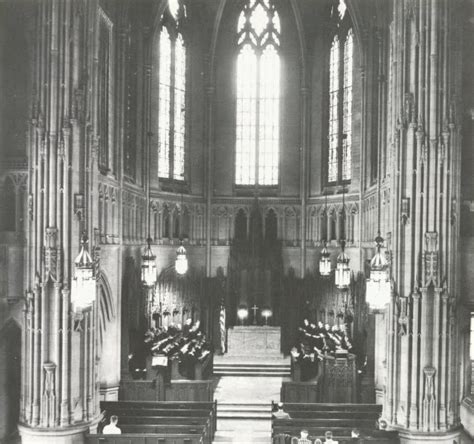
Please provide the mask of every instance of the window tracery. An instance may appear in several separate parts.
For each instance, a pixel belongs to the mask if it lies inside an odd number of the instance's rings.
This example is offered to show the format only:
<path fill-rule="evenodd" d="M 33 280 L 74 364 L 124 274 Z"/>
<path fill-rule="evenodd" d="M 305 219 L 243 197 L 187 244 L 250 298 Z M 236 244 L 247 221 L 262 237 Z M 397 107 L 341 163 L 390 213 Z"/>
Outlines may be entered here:
<path fill-rule="evenodd" d="M 280 77 L 280 58 L 279 53 L 281 28 L 279 14 L 270 0 L 249 0 L 245 5 L 239 17 L 237 31 L 237 39 L 239 51 L 237 59 L 237 96 L 236 119 L 236 184 L 247 186 L 252 185 L 273 186 L 278 185 L 279 159 Z"/>
<path fill-rule="evenodd" d="M 341 0 L 337 8 L 333 9 L 332 16 L 335 32 L 331 44 L 329 62 L 329 98 L 327 180 L 328 184 L 351 181 L 352 120 L 352 87 L 354 42 L 352 28 L 349 15 L 346 11 L 346 4 Z"/>
<path fill-rule="evenodd" d="M 182 181 L 185 179 L 185 148 L 186 126 L 186 49 L 183 37 L 180 29 L 182 20 L 184 16 L 184 9 L 178 0 L 170 0 L 168 10 L 164 13 L 159 42 L 159 105 L 158 118 L 159 122 L 158 129 L 158 174 L 160 178 Z"/>

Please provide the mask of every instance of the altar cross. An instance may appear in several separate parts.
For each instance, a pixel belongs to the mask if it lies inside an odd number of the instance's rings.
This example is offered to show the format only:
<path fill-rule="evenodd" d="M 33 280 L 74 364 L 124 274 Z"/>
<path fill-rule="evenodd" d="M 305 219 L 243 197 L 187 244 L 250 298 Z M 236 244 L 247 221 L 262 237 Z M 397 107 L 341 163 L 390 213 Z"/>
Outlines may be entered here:
<path fill-rule="evenodd" d="M 253 320 L 253 324 L 256 325 L 257 323 L 257 318 L 256 316 L 258 308 L 254 303 L 254 306 L 250 308 L 253 312 L 254 319 Z"/>

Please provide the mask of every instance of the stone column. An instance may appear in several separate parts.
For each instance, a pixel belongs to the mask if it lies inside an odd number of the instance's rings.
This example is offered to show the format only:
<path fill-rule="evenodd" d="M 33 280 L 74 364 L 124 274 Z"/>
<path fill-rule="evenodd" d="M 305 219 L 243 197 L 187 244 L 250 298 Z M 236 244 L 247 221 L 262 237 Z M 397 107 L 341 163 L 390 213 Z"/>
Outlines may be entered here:
<path fill-rule="evenodd" d="M 307 116 L 309 89 L 303 86 L 300 90 L 301 98 L 301 139 L 300 162 L 300 170 L 301 172 L 300 187 L 301 211 L 300 224 L 301 249 L 300 254 L 300 260 L 301 278 L 304 278 L 306 270 L 306 262 L 307 222 L 307 204 L 309 177 L 309 158 L 307 138 L 308 131 Z"/>
<path fill-rule="evenodd" d="M 87 85 L 91 75 L 86 73 L 86 67 L 93 69 L 90 61 L 95 50 L 95 29 L 92 18 L 97 18 L 97 2 L 93 0 L 45 0 L 34 4 L 36 18 L 33 84 L 29 146 L 29 191 L 30 201 L 27 236 L 28 256 L 27 303 L 25 309 L 25 323 L 27 330 L 24 339 L 22 386 L 21 422 L 19 426 L 23 444 L 43 442 L 56 443 L 80 443 L 84 441 L 84 434 L 99 416 L 96 353 L 97 331 L 97 311 L 95 303 L 83 320 L 71 316 L 70 289 L 75 257 L 79 251 L 80 234 L 84 229 L 93 238 L 92 224 L 94 200 L 90 196 L 96 172 L 92 147 L 86 134 L 94 131 L 93 112 L 84 108 L 87 101 L 94 108 L 94 84 Z M 72 345 L 73 334 L 80 336 L 86 355 Z"/>
<path fill-rule="evenodd" d="M 455 260 L 458 241 L 457 212 L 460 199 L 460 142 L 456 135 L 460 124 L 455 117 L 459 102 L 461 61 L 456 47 L 461 40 L 458 13 L 458 2 L 450 0 L 401 0 L 394 3 L 390 55 L 390 87 L 388 133 L 389 158 L 393 167 L 387 171 L 390 180 L 391 230 L 393 237 L 392 277 L 394 281 L 393 296 L 387 319 L 390 339 L 386 357 L 388 370 L 383 414 L 389 428 L 400 430 L 401 443 L 419 443 L 426 442 L 451 443 L 459 436 L 458 383 L 449 370 L 458 367 L 458 351 L 456 347 L 457 326 L 452 315 L 459 299 L 456 289 L 456 267 L 451 266 Z"/>
<path fill-rule="evenodd" d="M 209 278 L 212 274 L 211 252 L 212 248 L 212 211 L 213 181 L 214 172 L 213 172 L 214 132 L 214 100 L 215 88 L 213 85 L 213 81 L 211 79 L 210 85 L 206 87 L 206 134 L 207 138 L 206 163 L 206 175 L 207 179 L 206 186 L 206 266 L 206 274 Z"/>

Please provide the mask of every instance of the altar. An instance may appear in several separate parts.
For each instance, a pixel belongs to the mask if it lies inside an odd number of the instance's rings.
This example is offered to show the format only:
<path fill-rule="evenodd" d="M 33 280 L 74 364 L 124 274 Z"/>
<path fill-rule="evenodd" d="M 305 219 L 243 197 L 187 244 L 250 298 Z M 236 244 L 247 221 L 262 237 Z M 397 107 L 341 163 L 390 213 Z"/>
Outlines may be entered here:
<path fill-rule="evenodd" d="M 228 329 L 227 338 L 227 351 L 229 356 L 249 356 L 272 357 L 282 357 L 280 349 L 281 331 L 280 327 L 268 326 L 236 326 Z"/>

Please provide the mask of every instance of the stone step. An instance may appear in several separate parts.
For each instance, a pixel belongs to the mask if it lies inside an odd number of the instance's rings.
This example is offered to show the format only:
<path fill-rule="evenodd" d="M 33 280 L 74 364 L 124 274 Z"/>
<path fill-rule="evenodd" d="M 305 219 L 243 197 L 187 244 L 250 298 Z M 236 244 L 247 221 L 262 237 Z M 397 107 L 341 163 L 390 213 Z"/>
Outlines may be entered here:
<path fill-rule="evenodd" d="M 264 368 L 257 366 L 239 366 L 241 367 L 233 366 L 215 366 L 214 368 L 214 372 L 225 371 L 249 371 L 272 372 L 290 372 L 291 370 L 290 368 L 284 367 L 268 367 Z"/>
<path fill-rule="evenodd" d="M 262 420 L 270 420 L 271 418 L 270 406 L 266 403 L 219 403 L 218 407 L 217 418 L 228 419 Z"/>
<path fill-rule="evenodd" d="M 291 375 L 291 367 L 287 364 L 249 364 L 245 363 L 237 364 L 228 364 L 220 363 L 214 365 L 214 375 L 241 376 L 278 376 L 282 377 Z"/>
<path fill-rule="evenodd" d="M 239 420 L 243 419 L 248 420 L 270 420 L 272 416 L 268 413 L 264 412 L 240 412 L 236 411 L 234 412 L 222 412 L 218 413 L 217 418 L 222 419 Z"/>
<path fill-rule="evenodd" d="M 247 363 L 243 362 L 239 363 L 228 363 L 223 362 L 219 363 L 214 363 L 214 368 L 231 368 L 229 367 L 236 368 L 260 368 L 264 369 L 268 368 L 270 369 L 275 368 L 282 369 L 289 369 L 291 368 L 290 364 L 286 363 Z"/>
<path fill-rule="evenodd" d="M 235 369 L 237 370 L 219 370 L 221 371 L 214 370 L 214 375 L 219 376 L 256 376 L 263 377 L 261 376 L 270 377 L 283 377 L 290 376 L 291 373 L 288 371 L 273 371 L 275 372 L 263 371 L 241 370 Z"/>
<path fill-rule="evenodd" d="M 233 433 L 225 433 L 217 432 L 214 438 L 213 443 L 237 443 L 246 444 L 250 443 L 261 444 L 271 444 L 272 441 L 267 432 L 264 435 L 260 436 L 253 434 L 246 434 L 236 431 Z"/>
<path fill-rule="evenodd" d="M 229 402 L 220 402 L 218 405 L 219 409 L 232 410 L 240 409 L 247 410 L 251 410 L 270 411 L 270 403 L 249 403 Z"/>
<path fill-rule="evenodd" d="M 258 437 L 250 435 L 240 435 L 237 433 L 230 436 L 226 435 L 221 436 L 217 433 L 212 443 L 227 443 L 229 444 L 234 443 L 247 444 L 251 443 L 256 444 L 271 444 L 273 439 L 266 437 Z M 235 436 L 239 436 L 238 438 Z"/>
<path fill-rule="evenodd" d="M 239 443 L 243 444 L 252 443 L 270 444 L 272 442 L 271 437 L 271 423 L 269 419 L 262 420 L 236 419 L 222 418 L 218 420 L 217 431 L 213 442 L 218 443 Z"/>

